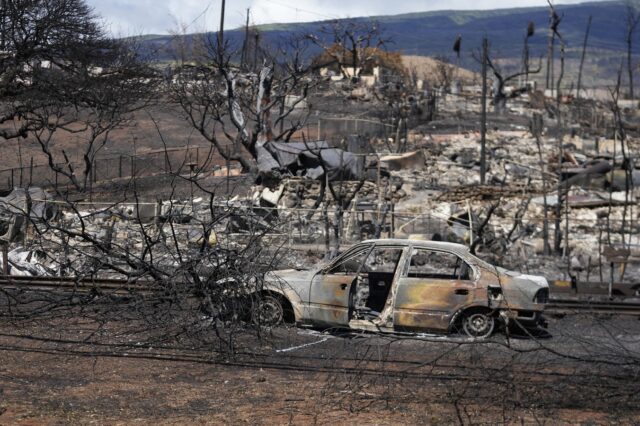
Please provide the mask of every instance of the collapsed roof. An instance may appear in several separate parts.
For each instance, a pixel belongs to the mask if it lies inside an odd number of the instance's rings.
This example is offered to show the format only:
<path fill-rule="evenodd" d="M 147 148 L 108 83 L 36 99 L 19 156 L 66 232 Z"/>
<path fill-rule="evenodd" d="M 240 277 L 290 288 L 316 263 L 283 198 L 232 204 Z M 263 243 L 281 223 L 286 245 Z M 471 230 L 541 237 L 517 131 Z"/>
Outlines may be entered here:
<path fill-rule="evenodd" d="M 295 142 L 291 143 L 269 142 L 259 147 L 257 159 L 259 172 L 264 175 L 274 171 L 300 176 L 304 176 L 316 180 L 322 180 L 326 177 L 329 181 L 356 180 L 366 178 L 366 157 L 340 149 L 330 147 L 326 141 L 317 141 L 315 142 Z"/>

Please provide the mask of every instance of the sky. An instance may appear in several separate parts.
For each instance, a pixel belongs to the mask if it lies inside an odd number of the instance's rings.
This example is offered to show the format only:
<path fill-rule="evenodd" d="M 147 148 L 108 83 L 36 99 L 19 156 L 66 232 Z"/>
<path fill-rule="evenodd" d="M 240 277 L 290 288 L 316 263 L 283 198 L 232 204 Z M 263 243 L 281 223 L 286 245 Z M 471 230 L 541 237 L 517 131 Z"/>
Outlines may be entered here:
<path fill-rule="evenodd" d="M 225 28 L 236 28 L 244 25 L 246 18 L 246 9 L 250 9 L 250 22 L 257 25 L 271 23 L 314 21 L 338 18 L 379 15 L 389 15 L 414 12 L 455 9 L 456 10 L 472 10 L 537 6 L 547 6 L 546 0 L 381 0 L 226 0 Z M 150 34 L 168 34 L 180 26 L 186 26 L 188 32 L 217 31 L 219 27 L 221 0 L 86 0 L 102 18 L 112 34 L 119 36 Z M 582 0 L 555 0 L 554 4 L 580 3 Z"/>

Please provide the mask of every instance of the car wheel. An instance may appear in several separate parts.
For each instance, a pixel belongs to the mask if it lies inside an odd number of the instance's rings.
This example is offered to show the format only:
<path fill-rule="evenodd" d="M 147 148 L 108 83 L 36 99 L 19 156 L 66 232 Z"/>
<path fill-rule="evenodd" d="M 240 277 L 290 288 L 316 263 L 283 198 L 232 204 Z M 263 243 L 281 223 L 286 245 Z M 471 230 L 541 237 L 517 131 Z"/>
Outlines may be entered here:
<path fill-rule="evenodd" d="M 275 326 L 283 322 L 284 314 L 284 309 L 280 300 L 275 297 L 265 295 L 255 302 L 252 312 L 252 321 L 257 325 L 270 327 L 271 326 Z"/>
<path fill-rule="evenodd" d="M 489 337 L 493 332 L 495 328 L 495 318 L 488 312 L 472 311 L 474 312 L 464 313 L 462 320 L 462 329 L 467 336 L 477 339 L 483 339 Z"/>

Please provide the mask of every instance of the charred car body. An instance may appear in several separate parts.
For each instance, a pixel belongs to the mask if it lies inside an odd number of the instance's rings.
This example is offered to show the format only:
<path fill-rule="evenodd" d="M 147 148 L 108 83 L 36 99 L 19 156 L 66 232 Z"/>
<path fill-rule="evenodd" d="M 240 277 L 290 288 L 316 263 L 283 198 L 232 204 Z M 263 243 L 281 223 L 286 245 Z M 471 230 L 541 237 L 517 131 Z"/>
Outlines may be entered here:
<path fill-rule="evenodd" d="M 506 323 L 513 321 L 525 326 L 536 326 L 542 321 L 541 314 L 548 299 L 549 287 L 546 278 L 521 274 L 494 267 L 471 254 L 466 246 L 451 243 L 405 240 L 371 240 L 357 244 L 325 266 L 305 271 L 295 270 L 273 271 L 265 276 L 264 293 L 254 310 L 254 320 L 263 324 L 275 324 L 285 320 L 295 321 L 300 326 L 335 327 L 387 332 L 460 331 L 469 336 L 481 338 L 491 335 L 499 321 Z"/>

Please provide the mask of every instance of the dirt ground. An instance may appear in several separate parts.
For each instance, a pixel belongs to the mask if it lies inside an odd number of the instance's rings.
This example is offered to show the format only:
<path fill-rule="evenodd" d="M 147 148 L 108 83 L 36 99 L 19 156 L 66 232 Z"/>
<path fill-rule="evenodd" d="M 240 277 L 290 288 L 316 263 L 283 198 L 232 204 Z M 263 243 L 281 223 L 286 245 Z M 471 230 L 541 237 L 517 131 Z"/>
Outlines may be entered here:
<path fill-rule="evenodd" d="M 205 361 L 188 362 L 169 360 L 158 360 L 152 355 L 147 358 L 60 355 L 26 350 L 4 350 L 2 354 L 3 362 L 0 368 L 0 386 L 2 390 L 0 424 L 18 424 L 22 425 L 59 424 L 341 424 L 355 421 L 359 424 L 413 424 L 439 420 L 447 423 L 453 419 L 442 415 L 441 411 L 429 418 L 429 411 L 437 407 L 417 407 L 412 411 L 387 410 L 385 406 L 371 407 L 363 411 L 353 412 L 346 407 L 327 405 L 322 402 L 327 396 L 327 373 L 297 372 L 275 369 L 229 366 Z"/>
<path fill-rule="evenodd" d="M 0 321 L 0 425 L 112 424 L 450 424 L 633 424 L 640 420 L 636 397 L 640 389 L 637 383 L 640 322 L 632 317 L 568 317 L 551 319 L 549 333 L 537 338 L 500 334 L 481 344 L 460 337 L 431 335 L 391 336 L 331 333 L 287 327 L 272 330 L 257 344 L 241 346 L 234 356 L 223 356 L 215 347 L 197 347 L 182 343 L 153 345 L 127 333 L 100 333 L 80 320 L 69 324 Z"/>
<path fill-rule="evenodd" d="M 84 357 L 16 352 L 5 353 L 2 370 L 4 399 L 3 404 L 5 411 L 0 420 L 4 424 L 132 424 L 184 424 L 188 423 L 205 424 L 266 424 L 311 423 L 317 420 L 323 423 L 346 422 L 352 417 L 345 410 L 331 410 L 318 406 L 314 396 L 321 391 L 320 381 L 310 374 L 228 367 L 215 364 L 106 357 Z M 376 413 L 363 413 L 357 417 L 361 423 L 376 423 Z M 388 419 L 394 423 L 411 421 L 401 413 Z"/>

